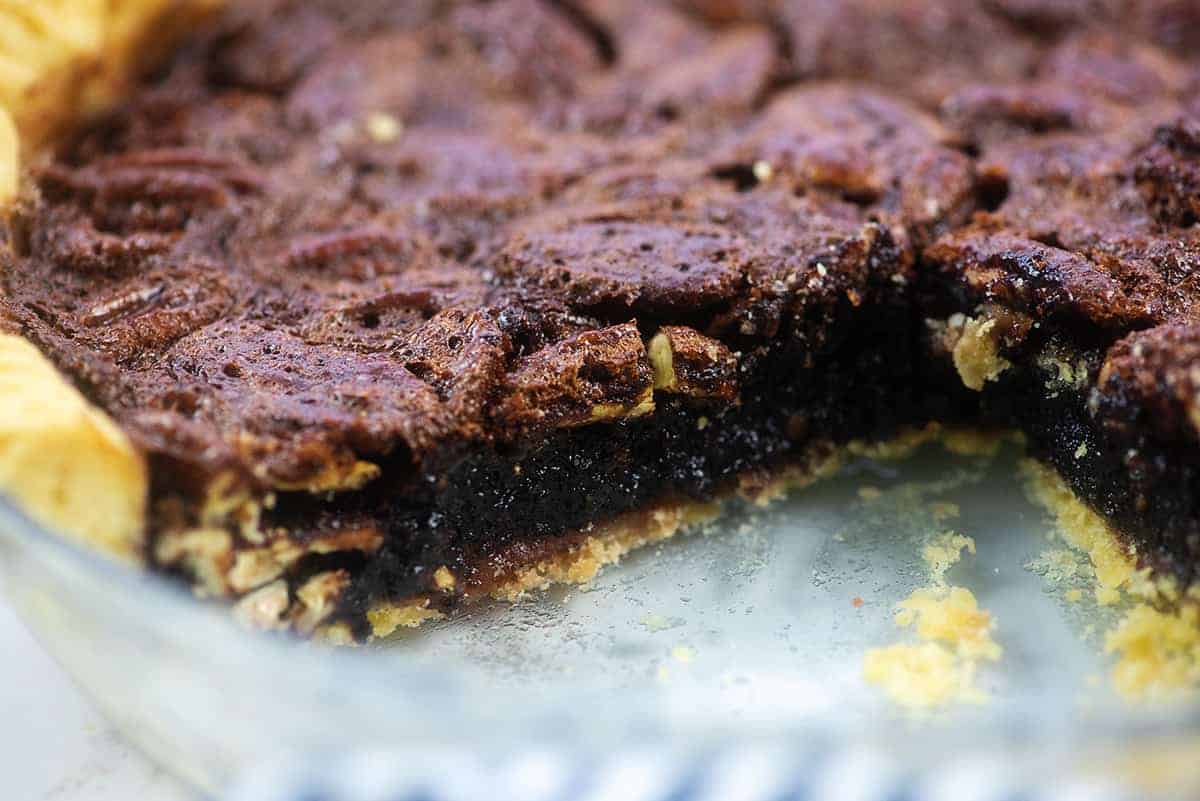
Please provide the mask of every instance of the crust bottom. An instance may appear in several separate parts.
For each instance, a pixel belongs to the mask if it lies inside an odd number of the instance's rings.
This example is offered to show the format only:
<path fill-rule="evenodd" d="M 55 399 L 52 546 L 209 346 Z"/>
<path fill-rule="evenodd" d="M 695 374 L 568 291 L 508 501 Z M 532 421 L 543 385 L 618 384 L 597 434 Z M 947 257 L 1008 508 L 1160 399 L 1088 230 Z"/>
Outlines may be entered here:
<path fill-rule="evenodd" d="M 568 546 L 512 573 L 499 577 L 495 584 L 466 593 L 467 602 L 483 596 L 512 601 L 529 592 L 543 590 L 555 584 L 581 584 L 592 580 L 603 568 L 616 563 L 629 552 L 646 545 L 666 540 L 696 524 L 710 521 L 719 515 L 722 500 L 705 503 L 669 503 L 627 514 L 598 527 L 582 538 L 564 538 Z M 847 457 L 865 457 L 880 460 L 897 460 L 909 457 L 920 447 L 935 441 L 956 455 L 993 455 L 1005 439 L 1021 440 L 1015 432 L 990 432 L 931 424 L 905 431 L 890 440 L 874 443 L 856 441 L 801 466 L 788 466 L 768 475 L 744 475 L 735 493 L 757 505 L 765 507 L 789 493 L 836 473 Z M 1028 458 L 1021 463 L 1031 500 L 1049 511 L 1071 544 L 1089 554 L 1097 573 L 1097 599 L 1110 602 L 1111 595 L 1145 577 L 1136 570 L 1134 553 L 1105 521 L 1075 496 L 1056 472 Z M 378 603 L 367 613 L 373 638 L 384 638 L 402 628 L 416 628 L 428 621 L 443 617 L 435 597 L 423 596 L 403 601 Z M 320 632 L 331 642 L 349 643 L 354 638 L 338 623 Z"/>
<path fill-rule="evenodd" d="M 1104 651 L 1112 660 L 1110 680 L 1115 691 L 1128 702 L 1170 702 L 1191 697 L 1200 686 L 1200 586 L 1194 585 L 1182 592 L 1173 577 L 1152 575 L 1149 569 L 1137 567 L 1137 554 L 1102 517 L 1077 498 L 1057 472 L 1028 458 L 1022 465 L 1030 500 L 1046 509 L 1055 520 L 1056 528 L 1071 547 L 1087 554 L 1095 574 L 1095 599 L 1100 606 L 1122 602 L 1125 607 L 1118 623 L 1104 635 Z"/>
<path fill-rule="evenodd" d="M 1102 517 L 1076 496 L 1056 470 L 1032 459 L 1023 459 L 1020 467 L 1025 477 L 1027 494 L 1031 501 L 1045 509 L 1054 519 L 1056 527 L 1073 547 L 1087 554 L 1096 575 L 1096 601 L 1104 606 L 1119 601 L 1122 589 L 1128 588 L 1138 575 L 1136 564 L 1137 550 L 1124 542 Z"/>
<path fill-rule="evenodd" d="M 687 527 L 712 520 L 720 514 L 720 503 L 668 503 L 627 515 L 595 528 L 594 532 L 557 553 L 553 553 L 500 579 L 492 588 L 465 596 L 467 602 L 488 596 L 513 602 L 530 591 L 544 590 L 555 584 L 583 584 L 593 579 L 606 566 L 617 563 L 624 556 L 635 549 L 671 538 Z M 367 613 L 373 639 L 386 637 L 400 628 L 414 628 L 429 620 L 440 618 L 444 614 L 432 607 L 434 599 L 422 597 L 402 602 L 385 602 L 376 605 Z"/>
<path fill-rule="evenodd" d="M 786 466 L 768 474 L 756 473 L 742 475 L 736 489 L 723 498 L 707 502 L 671 502 L 630 513 L 598 526 L 585 535 L 562 538 L 565 546 L 517 570 L 498 576 L 495 583 L 472 589 L 465 594 L 466 603 L 485 596 L 512 602 L 529 592 L 544 590 L 555 584 L 582 584 L 592 580 L 604 567 L 615 564 L 631 551 L 664 540 L 720 516 L 723 502 L 735 494 L 758 506 L 766 506 L 794 491 L 836 473 L 849 455 L 880 459 L 903 459 L 921 446 L 936 440 L 950 451 L 961 455 L 994 453 L 1000 442 L 1001 435 L 931 424 L 908 430 L 889 440 L 877 443 L 854 441 L 842 448 L 818 451 L 804 464 Z M 372 639 L 385 638 L 401 628 L 413 628 L 444 616 L 437 608 L 437 597 L 423 596 L 402 601 L 377 603 L 367 613 Z M 344 624 L 334 624 L 318 632 L 325 640 L 345 645 L 354 641 Z"/>
<path fill-rule="evenodd" d="M 603 568 L 617 563 L 632 550 L 669 539 L 682 532 L 715 519 L 721 514 L 723 502 L 736 494 L 761 506 L 835 472 L 842 462 L 842 453 L 822 454 L 805 466 L 790 466 L 777 471 L 764 480 L 761 475 L 744 476 L 737 489 L 722 498 L 705 502 L 670 502 L 622 515 L 575 537 L 562 537 L 563 546 L 528 564 L 496 576 L 494 582 L 470 589 L 464 596 L 465 603 L 487 597 L 513 602 L 529 592 L 544 590 L 556 584 L 584 584 L 595 578 Z M 398 602 L 383 602 L 372 607 L 367 614 L 372 639 L 384 638 L 401 628 L 415 628 L 427 621 L 444 617 L 435 607 L 437 598 L 424 596 Z M 319 632 L 323 639 L 346 645 L 354 640 L 343 624 L 334 624 Z"/>

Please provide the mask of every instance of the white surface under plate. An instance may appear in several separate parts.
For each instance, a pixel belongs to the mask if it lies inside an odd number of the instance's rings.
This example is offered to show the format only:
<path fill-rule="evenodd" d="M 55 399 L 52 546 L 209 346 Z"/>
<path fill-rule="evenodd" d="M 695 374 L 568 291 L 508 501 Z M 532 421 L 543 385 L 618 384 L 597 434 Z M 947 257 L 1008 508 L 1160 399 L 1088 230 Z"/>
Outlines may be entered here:
<path fill-rule="evenodd" d="M 196 801 L 196 796 L 129 744 L 96 709 L 33 638 L 9 605 L 0 599 L 0 703 L 0 748 L 5 771 L 3 798 L 12 801 Z"/>

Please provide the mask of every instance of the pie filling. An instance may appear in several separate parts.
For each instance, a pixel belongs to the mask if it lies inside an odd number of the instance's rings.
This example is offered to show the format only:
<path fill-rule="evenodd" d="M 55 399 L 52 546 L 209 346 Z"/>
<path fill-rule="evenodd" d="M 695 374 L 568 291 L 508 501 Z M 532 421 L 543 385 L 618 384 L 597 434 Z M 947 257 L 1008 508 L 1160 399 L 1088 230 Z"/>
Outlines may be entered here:
<path fill-rule="evenodd" d="M 918 391 L 911 382 L 914 355 L 907 342 L 873 351 L 865 345 L 885 341 L 906 321 L 883 313 L 810 367 L 799 367 L 799 357 L 783 348 L 768 354 L 760 368 L 744 379 L 738 405 L 724 406 L 656 392 L 655 411 L 618 424 L 597 424 L 469 456 L 445 472 L 397 485 L 384 480 L 348 499 L 324 503 L 309 496 L 282 497 L 264 519 L 295 531 L 316 520 L 362 517 L 387 532 L 382 547 L 355 569 L 340 612 L 357 621 L 381 598 L 404 599 L 434 590 L 433 607 L 446 611 L 465 596 L 482 594 L 501 586 L 525 566 L 570 547 L 600 524 L 639 509 L 708 501 L 736 491 L 752 498 L 778 476 L 790 472 L 804 479 L 852 440 L 887 441 L 927 419 L 929 407 L 947 410 L 940 418 L 966 417 L 974 399 L 964 392 Z M 455 579 L 452 593 L 430 576 L 442 567 Z"/>
<path fill-rule="evenodd" d="M 781 473 L 812 474 L 850 442 L 883 442 L 932 422 L 1018 430 L 1080 497 L 1112 522 L 1143 564 L 1190 585 L 1200 569 L 1200 306 L 1200 234 L 1200 82 L 1181 4 L 1148 2 L 1113 18 L 1023 3 L 902 4 L 752 4 L 513 0 L 440 4 L 271 1 L 241 3 L 143 80 L 122 107 L 34 166 L 8 222 L 0 281 L 0 328 L 34 342 L 146 455 L 152 477 L 144 559 L 210 595 L 238 599 L 258 625 L 369 636 L 373 609 L 413 602 L 430 614 L 500 587 L 530 565 L 571 552 L 608 524 L 647 510 L 753 491 Z"/>

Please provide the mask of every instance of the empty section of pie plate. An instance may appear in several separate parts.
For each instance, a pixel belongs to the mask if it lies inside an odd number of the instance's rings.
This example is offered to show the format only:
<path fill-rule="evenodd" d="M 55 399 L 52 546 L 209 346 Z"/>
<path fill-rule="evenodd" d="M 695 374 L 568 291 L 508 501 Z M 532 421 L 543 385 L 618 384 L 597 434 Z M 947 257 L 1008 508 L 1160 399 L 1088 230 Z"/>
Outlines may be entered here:
<path fill-rule="evenodd" d="M 548 749 L 562 765 L 593 772 L 624 754 L 684 749 L 673 765 L 694 764 L 698 748 L 821 746 L 821 753 L 876 753 L 927 778 L 983 758 L 1035 783 L 1049 764 L 1057 779 L 1125 783 L 1141 779 L 1131 747 L 1168 755 L 1195 744 L 1199 712 L 1186 690 L 1172 685 L 1171 660 L 1129 645 L 1132 596 L 1101 606 L 1089 557 L 1074 548 L 1043 509 L 1028 502 L 1016 448 L 1005 446 L 994 455 L 955 456 L 932 444 L 905 461 L 854 461 L 842 473 L 764 508 L 734 504 L 716 521 L 626 557 L 587 584 L 477 605 L 379 644 L 355 649 L 329 649 L 242 631 L 221 609 L 205 606 L 157 578 L 137 575 L 59 542 L 4 507 L 0 512 L 0 549 L 12 597 L 40 638 L 131 738 L 176 773 L 205 788 L 220 789 L 250 768 L 303 763 L 316 770 L 363 751 L 426 756 L 431 767 L 466 748 L 481 760 L 471 770 L 486 771 Z M 1137 691 L 1127 678 L 1162 671 Z"/>

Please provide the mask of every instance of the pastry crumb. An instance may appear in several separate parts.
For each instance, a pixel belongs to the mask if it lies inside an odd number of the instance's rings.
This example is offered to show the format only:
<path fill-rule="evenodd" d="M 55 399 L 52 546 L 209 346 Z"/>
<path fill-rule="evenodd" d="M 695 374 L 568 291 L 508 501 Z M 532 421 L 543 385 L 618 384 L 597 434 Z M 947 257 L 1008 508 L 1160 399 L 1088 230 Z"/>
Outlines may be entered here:
<path fill-rule="evenodd" d="M 899 644 L 869 650 L 864 657 L 863 676 L 867 682 L 882 689 L 892 701 L 911 711 L 927 711 L 945 707 L 953 703 L 984 703 L 989 696 L 976 686 L 976 676 L 980 662 L 996 662 L 1002 657 L 1002 647 L 992 638 L 993 622 L 989 613 L 979 608 L 975 595 L 963 587 L 932 587 L 917 589 L 898 606 L 894 621 L 899 628 L 913 628 L 920 642 Z"/>
<path fill-rule="evenodd" d="M 978 319 L 956 314 L 950 319 L 949 328 L 958 332 L 958 338 L 953 347 L 952 355 L 954 364 L 964 385 L 972 390 L 981 391 L 987 382 L 996 380 L 1003 372 L 1011 367 L 1011 363 L 1000 356 L 996 319 Z"/>
<path fill-rule="evenodd" d="M 1076 581 L 1093 579 L 1095 574 L 1087 560 L 1086 556 L 1068 548 L 1050 548 L 1024 564 L 1025 569 L 1041 576 L 1050 584 L 1068 584 Z"/>
<path fill-rule="evenodd" d="M 946 531 L 937 535 L 922 548 L 922 557 L 930 571 L 931 577 L 936 585 L 944 584 L 945 573 L 952 567 L 959 562 L 964 551 L 974 555 L 976 551 L 976 545 L 973 538 L 950 531 Z"/>
<path fill-rule="evenodd" d="M 1113 685 L 1119 695 L 1130 701 L 1164 701 L 1200 689 L 1200 609 L 1192 605 L 1186 605 L 1174 611 L 1161 611 L 1147 604 L 1139 604 L 1128 611 L 1117 626 L 1105 636 L 1105 652 L 1116 657 L 1111 676 Z"/>
<path fill-rule="evenodd" d="M 1104 520 L 1079 499 L 1075 495 L 1055 471 L 1030 459 L 1023 459 L 1021 465 L 1026 478 L 1026 491 L 1032 501 L 1047 510 L 1053 516 L 1056 528 L 1073 548 L 1087 554 L 1096 577 L 1095 597 L 1099 605 L 1112 605 L 1120 600 L 1122 588 L 1127 586 L 1135 575 L 1135 554 L 1133 549 L 1122 544 Z"/>
<path fill-rule="evenodd" d="M 456 582 L 455 576 L 447 567 L 443 565 L 436 570 L 433 575 L 434 583 L 437 588 L 443 590 L 450 590 L 454 589 Z"/>
<path fill-rule="evenodd" d="M 972 661 L 959 659 L 951 649 L 938 643 L 927 642 L 915 644 L 899 644 L 869 651 L 864 658 L 863 675 L 867 682 L 881 688 L 892 701 L 911 711 L 923 711 L 945 707 L 955 702 L 982 703 L 988 698 L 975 685 L 976 664 Z"/>
<path fill-rule="evenodd" d="M 673 627 L 670 621 L 662 615 L 654 614 L 647 614 L 639 621 L 639 625 L 645 628 L 647 631 L 654 632 L 664 631 Z"/>
<path fill-rule="evenodd" d="M 695 651 L 690 647 L 683 645 L 677 645 L 671 649 L 671 656 L 675 661 L 683 663 L 688 663 L 692 662 L 695 656 Z"/>
<path fill-rule="evenodd" d="M 960 655 L 972 659 L 998 660 L 1003 651 L 992 637 L 993 622 L 989 613 L 979 608 L 976 597 L 970 590 L 962 587 L 942 588 L 919 588 L 899 605 L 895 618 L 896 625 L 905 628 L 914 627 L 921 640 L 945 642 L 952 645 Z"/>

